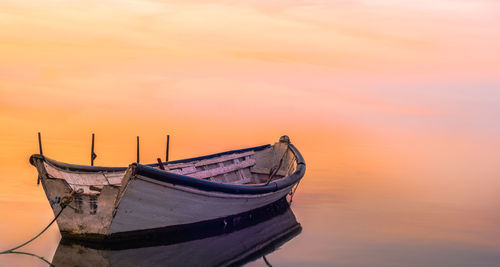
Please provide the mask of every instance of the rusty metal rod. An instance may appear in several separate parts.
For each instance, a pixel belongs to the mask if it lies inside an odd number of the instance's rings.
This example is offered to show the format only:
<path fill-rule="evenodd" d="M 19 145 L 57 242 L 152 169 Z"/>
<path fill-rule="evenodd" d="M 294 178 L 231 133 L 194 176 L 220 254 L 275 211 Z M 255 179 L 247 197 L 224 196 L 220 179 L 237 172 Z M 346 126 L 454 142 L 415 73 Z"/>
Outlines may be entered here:
<path fill-rule="evenodd" d="M 139 136 L 137 136 L 137 163 L 141 162 L 140 161 L 139 152 L 140 151 L 139 148 L 140 150 L 139 143 Z"/>
<path fill-rule="evenodd" d="M 169 160 L 169 143 L 170 137 L 171 136 L 167 135 L 167 139 L 166 152 L 166 162 L 170 161 Z"/>
<path fill-rule="evenodd" d="M 157 158 L 159 168 L 162 170 L 165 170 L 165 168 L 161 160 L 161 158 Z"/>
<path fill-rule="evenodd" d="M 41 138 L 41 134 L 42 133 L 38 132 L 38 136 L 39 150 L 40 155 L 43 155 L 42 145 Z"/>
<path fill-rule="evenodd" d="M 94 160 L 96 156 L 96 154 L 94 152 L 94 143 L 95 137 L 94 133 L 92 133 L 92 137 L 91 150 L 91 166 L 94 166 Z"/>
<path fill-rule="evenodd" d="M 38 132 L 38 136 L 39 150 L 40 155 L 44 155 L 43 154 L 41 139 L 41 134 L 42 133 Z M 40 180 L 41 178 L 39 173 L 37 180 L 37 185 L 41 184 L 40 183 Z"/>

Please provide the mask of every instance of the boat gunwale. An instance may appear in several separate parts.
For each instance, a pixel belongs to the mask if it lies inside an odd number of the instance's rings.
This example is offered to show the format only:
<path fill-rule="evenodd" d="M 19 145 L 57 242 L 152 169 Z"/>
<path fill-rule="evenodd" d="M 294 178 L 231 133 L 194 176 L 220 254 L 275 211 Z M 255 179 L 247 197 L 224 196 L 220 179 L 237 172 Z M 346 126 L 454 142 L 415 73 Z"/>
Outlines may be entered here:
<path fill-rule="evenodd" d="M 288 147 L 294 154 L 297 165 L 296 170 L 292 174 L 271 182 L 266 185 L 238 185 L 221 183 L 168 172 L 160 169 L 153 168 L 153 166 L 158 166 L 158 163 L 144 165 L 137 163 L 130 164 L 129 167 L 110 167 L 90 166 L 70 164 L 56 161 L 39 154 L 35 154 L 30 157 L 30 163 L 34 165 L 35 158 L 42 160 L 56 167 L 71 171 L 80 171 L 93 172 L 108 171 L 110 172 L 125 171 L 129 168 L 133 169 L 133 175 L 141 175 L 161 182 L 189 187 L 204 191 L 212 191 L 239 195 L 246 194 L 254 195 L 275 192 L 288 187 L 298 182 L 303 176 L 305 172 L 305 162 L 301 154 L 293 144 L 289 143 Z M 230 154 L 239 153 L 243 153 L 249 151 L 260 151 L 272 146 L 268 144 L 260 146 L 223 152 L 209 155 L 166 162 L 169 163 L 181 163 L 200 160 L 217 157 Z"/>
<path fill-rule="evenodd" d="M 73 171 L 94 172 L 107 171 L 112 172 L 125 171 L 130 167 L 115 167 L 93 166 L 73 164 L 57 161 L 40 154 L 33 154 L 30 158 L 30 162 L 33 166 L 35 158 L 43 160 L 55 167 L 61 168 L 65 170 Z M 164 165 L 182 163 L 207 159 L 237 153 L 243 153 L 249 151 L 261 151 L 272 146 L 269 144 L 253 147 L 228 151 L 212 154 L 184 159 L 165 162 L 162 162 Z M 158 163 L 153 163 L 151 164 L 146 164 L 141 166 L 147 166 L 151 167 L 158 166 Z"/>
<path fill-rule="evenodd" d="M 284 177 L 274 181 L 266 185 L 242 185 L 228 184 L 211 181 L 173 173 L 143 165 L 135 163 L 131 164 L 135 169 L 135 174 L 147 177 L 154 180 L 171 184 L 184 186 L 198 189 L 204 191 L 213 191 L 225 193 L 241 195 L 242 194 L 248 194 L 252 195 L 257 194 L 264 194 L 278 191 L 288 187 L 298 182 L 303 176 L 305 172 L 305 162 L 301 154 L 295 146 L 290 143 L 289 147 L 295 155 L 297 167 L 293 174 Z"/>

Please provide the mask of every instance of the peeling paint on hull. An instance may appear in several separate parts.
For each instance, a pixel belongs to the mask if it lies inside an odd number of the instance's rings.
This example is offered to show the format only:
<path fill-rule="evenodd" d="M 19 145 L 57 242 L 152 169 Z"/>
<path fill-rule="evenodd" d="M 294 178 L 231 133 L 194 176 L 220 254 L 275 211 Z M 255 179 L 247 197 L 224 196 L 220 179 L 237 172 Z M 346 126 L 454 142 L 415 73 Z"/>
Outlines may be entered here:
<path fill-rule="evenodd" d="M 139 238 L 130 242 L 100 243 L 85 243 L 62 238 L 53 259 L 53 265 L 70 266 L 83 262 L 87 262 L 94 266 L 121 266 L 125 265 L 144 266 L 240 266 L 245 263 L 256 259 L 277 249 L 283 244 L 298 235 L 301 231 L 301 227 L 285 200 L 267 207 L 268 210 L 262 209 L 237 217 L 233 217 L 234 222 L 232 226 L 225 228 L 219 224 L 198 224 L 190 231 L 158 232 L 149 239 Z"/>
<path fill-rule="evenodd" d="M 211 222 L 220 221 L 264 207 L 283 199 L 301 179 L 305 172 L 305 164 L 298 150 L 291 144 L 277 143 L 272 146 L 264 146 L 222 153 L 191 159 L 165 163 L 167 171 L 160 170 L 152 165 L 131 164 L 128 168 L 117 168 L 82 166 L 63 163 L 52 160 L 40 155 L 33 155 L 29 160 L 38 170 L 40 179 L 48 200 L 55 214 L 61 210 L 61 199 L 70 199 L 70 206 L 63 211 L 57 220 L 61 234 L 65 237 L 93 240 L 103 240 L 113 237 L 133 236 L 139 233 L 152 233 L 159 229 L 179 229 L 202 222 Z M 191 177 L 182 175 L 183 172 L 194 172 Z M 270 174 L 262 174 L 262 170 L 268 169 Z"/>

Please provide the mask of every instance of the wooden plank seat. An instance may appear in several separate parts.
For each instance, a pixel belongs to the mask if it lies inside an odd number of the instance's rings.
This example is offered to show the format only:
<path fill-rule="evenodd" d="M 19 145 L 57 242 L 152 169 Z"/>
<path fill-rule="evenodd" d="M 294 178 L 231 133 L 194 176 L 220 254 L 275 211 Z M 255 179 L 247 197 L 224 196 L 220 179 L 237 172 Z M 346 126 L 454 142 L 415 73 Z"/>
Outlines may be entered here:
<path fill-rule="evenodd" d="M 226 155 L 221 157 L 214 158 L 193 162 L 174 164 L 170 164 L 166 166 L 167 171 L 196 178 L 205 179 L 234 172 L 239 172 L 239 170 L 253 166 L 256 164 L 256 160 L 251 157 L 255 154 L 254 150 L 243 153 Z M 242 182 L 243 184 L 251 179 L 241 176 Z"/>
<path fill-rule="evenodd" d="M 167 164 L 165 167 L 171 170 L 188 167 L 199 167 L 211 164 L 215 164 L 221 162 L 232 160 L 238 158 L 254 155 L 255 151 L 248 151 L 248 152 L 236 154 L 232 154 L 219 157 L 202 160 L 198 161 L 181 163 L 171 164 Z"/>
<path fill-rule="evenodd" d="M 260 174 L 270 175 L 271 174 L 271 170 L 270 168 L 266 168 L 260 167 L 262 168 L 254 167 L 253 167 L 249 170 L 253 173 Z M 284 176 L 288 175 L 288 171 L 283 169 L 281 169 L 275 174 L 279 176 Z"/>

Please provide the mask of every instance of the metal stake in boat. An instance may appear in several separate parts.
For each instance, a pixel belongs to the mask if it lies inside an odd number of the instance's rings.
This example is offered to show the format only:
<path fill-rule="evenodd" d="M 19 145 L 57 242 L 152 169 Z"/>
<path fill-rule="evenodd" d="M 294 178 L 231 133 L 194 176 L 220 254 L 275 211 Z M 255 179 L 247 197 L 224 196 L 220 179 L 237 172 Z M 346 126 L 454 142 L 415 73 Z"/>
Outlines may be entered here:
<path fill-rule="evenodd" d="M 39 150 L 40 155 L 43 155 L 42 147 L 41 138 L 41 134 L 42 133 L 38 132 L 38 136 Z M 40 180 L 41 178 L 39 173 L 37 180 L 37 185 L 41 184 L 40 183 Z"/>
<path fill-rule="evenodd" d="M 43 155 L 42 147 L 41 138 L 41 134 L 42 133 L 38 132 L 38 137 L 39 149 L 40 155 Z"/>
<path fill-rule="evenodd" d="M 137 136 L 137 162 L 138 164 L 140 159 L 139 156 L 139 136 Z"/>
<path fill-rule="evenodd" d="M 167 139 L 166 152 L 166 162 L 170 161 L 169 160 L 169 141 L 170 137 L 171 136 L 167 135 Z"/>
<path fill-rule="evenodd" d="M 94 161 L 97 156 L 94 152 L 94 133 L 92 133 L 92 137 L 91 152 L 91 166 L 94 166 Z"/>
<path fill-rule="evenodd" d="M 157 158 L 158 165 L 161 170 L 165 170 L 165 168 L 161 160 L 161 158 Z"/>

